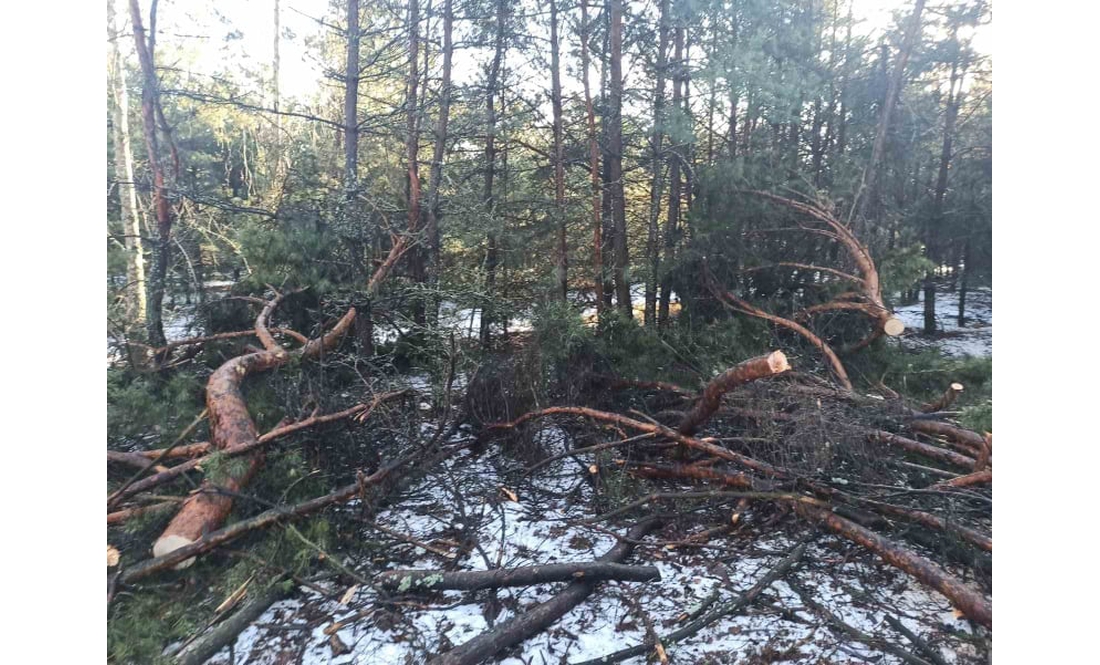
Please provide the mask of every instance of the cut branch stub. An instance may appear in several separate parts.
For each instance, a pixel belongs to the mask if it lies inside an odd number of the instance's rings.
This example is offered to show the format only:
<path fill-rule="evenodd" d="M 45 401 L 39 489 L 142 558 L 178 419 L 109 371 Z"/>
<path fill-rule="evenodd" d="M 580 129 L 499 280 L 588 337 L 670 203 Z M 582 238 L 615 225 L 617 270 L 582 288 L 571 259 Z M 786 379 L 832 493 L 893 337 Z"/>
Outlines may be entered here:
<path fill-rule="evenodd" d="M 905 331 L 905 325 L 898 317 L 892 316 L 883 323 L 883 330 L 887 336 L 899 336 Z"/>
<path fill-rule="evenodd" d="M 927 404 L 921 409 L 926 413 L 932 413 L 944 410 L 952 404 L 964 389 L 963 383 L 953 382 L 939 399 L 933 402 Z"/>
<path fill-rule="evenodd" d="M 723 395 L 739 385 L 784 372 L 791 368 L 783 351 L 776 350 L 769 354 L 747 360 L 727 370 L 710 382 L 705 389 L 703 395 L 692 410 L 681 423 L 678 430 L 682 434 L 691 435 L 710 418 L 719 407 Z"/>

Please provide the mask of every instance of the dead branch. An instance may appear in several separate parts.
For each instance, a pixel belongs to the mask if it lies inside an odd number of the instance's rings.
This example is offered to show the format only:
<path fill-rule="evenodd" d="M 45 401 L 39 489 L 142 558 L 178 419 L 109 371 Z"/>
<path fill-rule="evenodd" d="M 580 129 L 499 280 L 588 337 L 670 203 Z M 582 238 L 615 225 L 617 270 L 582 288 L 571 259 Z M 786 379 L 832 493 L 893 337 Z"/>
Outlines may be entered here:
<path fill-rule="evenodd" d="M 907 423 L 908 428 L 914 431 L 933 436 L 939 436 L 951 441 L 964 445 L 971 449 L 972 454 L 978 454 L 986 443 L 986 439 L 982 435 L 972 431 L 946 423 L 929 420 L 912 420 Z"/>
<path fill-rule="evenodd" d="M 587 598 L 595 589 L 597 582 L 583 579 L 571 583 L 561 592 L 549 600 L 524 610 L 512 619 L 429 661 L 430 665 L 473 665 L 484 662 L 501 651 L 520 643 L 544 630 Z M 604 563 L 615 563 L 625 560 L 634 549 L 634 544 L 659 525 L 659 520 L 649 519 L 635 525 L 624 538 L 596 561 Z"/>
<path fill-rule="evenodd" d="M 956 452 L 921 442 L 898 435 L 879 430 L 866 430 L 866 436 L 869 441 L 886 444 L 945 463 L 969 469 L 975 468 L 976 463 L 975 459 Z"/>
<path fill-rule="evenodd" d="M 375 397 L 370 404 L 359 404 L 345 410 L 330 414 L 310 417 L 303 420 L 277 427 L 252 441 L 231 449 L 221 451 L 221 455 L 227 457 L 238 456 L 258 449 L 278 439 L 298 431 L 319 425 L 353 417 L 362 422 L 383 402 L 409 394 L 409 389 L 381 394 Z M 201 469 L 202 465 L 207 464 L 213 459 L 213 455 L 208 455 L 172 467 L 135 483 L 131 486 L 116 493 L 121 500 L 164 484 L 192 470 Z M 194 444 L 198 446 L 203 445 L 208 447 L 210 444 Z"/>
<path fill-rule="evenodd" d="M 290 595 L 291 591 L 286 589 L 280 579 L 276 579 L 267 589 L 241 607 L 236 613 L 204 637 L 192 643 L 176 656 L 177 665 L 201 665 L 236 640 L 237 636 L 246 629 L 266 611 L 274 603 Z"/>
<path fill-rule="evenodd" d="M 672 429 L 659 424 L 643 422 L 613 413 L 582 407 L 551 407 L 537 411 L 530 412 L 510 422 L 490 424 L 487 429 L 511 429 L 529 420 L 554 415 L 577 415 L 612 423 L 640 431 L 658 434 L 690 448 L 730 461 L 737 463 L 769 475 L 779 475 L 775 467 L 763 462 L 750 458 L 704 440 L 686 436 Z"/>
<path fill-rule="evenodd" d="M 667 647 L 690 637 L 719 619 L 739 611 L 757 599 L 763 591 L 776 581 L 786 575 L 801 559 L 805 553 L 806 543 L 801 543 L 746 592 L 706 614 L 695 619 L 681 628 L 659 640 Z M 644 655 L 654 648 L 656 644 L 648 642 L 615 652 L 580 664 L 581 665 L 599 665 L 618 662 L 637 656 Z"/>
<path fill-rule="evenodd" d="M 383 572 L 376 577 L 377 582 L 387 589 L 400 591 L 409 590 L 474 590 L 505 587 L 528 586 L 555 582 L 585 580 L 591 582 L 610 580 L 644 582 L 661 578 L 659 571 L 651 566 L 638 566 L 601 562 L 554 563 L 553 564 L 481 571 L 396 570 Z"/>

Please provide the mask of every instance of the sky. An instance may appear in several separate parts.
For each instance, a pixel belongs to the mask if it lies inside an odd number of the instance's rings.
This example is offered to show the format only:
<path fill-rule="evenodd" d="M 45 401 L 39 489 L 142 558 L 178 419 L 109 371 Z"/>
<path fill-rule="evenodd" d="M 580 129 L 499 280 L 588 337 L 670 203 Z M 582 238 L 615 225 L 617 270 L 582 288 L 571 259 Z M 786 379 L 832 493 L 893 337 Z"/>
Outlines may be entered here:
<path fill-rule="evenodd" d="M 177 64 L 200 74 L 211 74 L 223 69 L 229 61 L 245 72 L 268 72 L 273 58 L 274 18 L 275 0 L 163 0 L 158 8 L 158 32 L 162 42 L 170 41 L 195 47 L 195 61 Z M 279 0 L 282 37 L 280 41 L 280 88 L 282 96 L 309 101 L 323 77 L 317 62 L 312 59 L 306 40 L 326 30 L 317 19 L 339 24 L 344 22 L 330 7 L 330 0 Z M 879 34 L 893 28 L 894 12 L 900 9 L 909 12 L 913 0 L 853 0 L 853 15 L 861 21 L 855 31 L 864 34 Z M 455 83 L 466 83 L 476 75 L 483 56 L 466 51 L 455 56 Z M 991 26 L 984 26 L 975 34 L 973 44 L 980 53 L 991 54 Z M 548 76 L 523 77 L 522 85 L 533 89 L 548 87 Z M 565 75 L 562 79 L 566 94 L 579 93 L 580 83 Z M 563 53 L 566 68 L 575 65 L 567 54 Z M 462 27 L 456 24 L 456 42 L 460 40 Z M 630 62 L 625 64 L 626 76 L 630 76 Z M 572 35 L 566 33 L 566 39 L 575 40 Z M 592 77 L 598 76 L 598 70 L 593 69 Z M 511 61 L 509 67 L 520 66 Z"/>

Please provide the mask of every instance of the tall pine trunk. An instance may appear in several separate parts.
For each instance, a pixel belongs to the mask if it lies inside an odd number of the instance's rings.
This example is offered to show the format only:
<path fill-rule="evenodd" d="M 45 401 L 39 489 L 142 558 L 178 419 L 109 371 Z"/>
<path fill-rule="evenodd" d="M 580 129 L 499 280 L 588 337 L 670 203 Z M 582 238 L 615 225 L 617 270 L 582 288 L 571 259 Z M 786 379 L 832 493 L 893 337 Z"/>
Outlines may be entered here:
<path fill-rule="evenodd" d="M 439 112 L 435 132 L 435 143 L 430 173 L 428 198 L 426 232 L 429 249 L 429 283 L 434 284 L 438 281 L 441 267 L 440 238 L 439 219 L 441 215 L 440 204 L 440 191 L 447 140 L 451 97 L 451 75 L 453 51 L 452 35 L 453 17 L 453 0 L 445 0 L 443 12 L 443 57 Z"/>
<path fill-rule="evenodd" d="M 421 189 L 418 158 L 419 150 L 418 118 L 419 112 L 418 99 L 420 78 L 419 67 L 419 0 L 409 0 L 408 78 L 406 84 L 406 135 L 405 139 L 407 172 L 406 184 L 407 196 L 407 233 L 415 238 L 420 226 L 421 211 L 420 207 Z M 415 241 L 409 253 L 410 272 L 418 284 L 423 284 L 425 277 L 423 250 L 420 241 Z M 425 307 L 422 291 L 413 301 L 413 320 L 421 328 L 425 322 Z"/>
<path fill-rule="evenodd" d="M 958 94 L 956 90 L 959 79 L 959 65 L 957 35 L 957 26 L 952 29 L 951 43 L 955 45 L 956 55 L 952 64 L 947 103 L 945 111 L 943 139 L 938 171 L 934 193 L 933 210 L 927 225 L 925 243 L 926 256 L 934 261 L 940 261 L 939 240 L 939 231 L 943 224 L 945 199 L 958 109 Z M 929 270 L 925 275 L 924 332 L 930 334 L 935 332 L 935 284 L 933 278 L 933 271 Z"/>
<path fill-rule="evenodd" d="M 676 242 L 680 219 L 682 181 L 681 180 L 681 161 L 684 157 L 683 137 L 678 135 L 672 135 L 669 156 L 669 198 L 664 237 L 666 268 L 660 280 L 660 297 L 657 319 L 658 326 L 664 326 L 668 321 L 670 312 L 671 290 L 671 278 L 667 264 L 671 262 Z M 684 79 L 684 27 L 678 25 L 675 29 L 674 46 L 674 54 L 671 62 L 673 91 L 672 96 L 672 115 L 678 119 L 682 111 Z M 673 124 L 679 128 L 683 123 L 678 121 Z"/>
<path fill-rule="evenodd" d="M 136 47 L 143 75 L 142 96 L 143 131 L 147 147 L 150 169 L 153 175 L 153 200 L 158 232 L 152 272 L 147 291 L 146 320 L 147 336 L 150 345 L 156 347 L 164 346 L 166 342 L 163 326 L 163 300 L 166 288 L 167 272 L 171 256 L 172 215 L 168 200 L 164 173 L 159 156 L 156 123 L 156 110 L 159 92 L 154 62 L 155 35 L 151 30 L 147 39 L 138 0 L 130 0 L 130 10 Z M 150 14 L 150 24 L 155 26 L 155 13 Z"/>
<path fill-rule="evenodd" d="M 632 318 L 632 304 L 627 272 L 629 260 L 625 215 L 625 202 L 622 160 L 623 156 L 622 117 L 623 84 L 622 73 L 622 0 L 610 0 L 610 88 L 609 111 L 609 134 L 611 206 L 615 231 L 614 246 L 614 274 L 617 306 L 623 317 Z"/>
<path fill-rule="evenodd" d="M 605 310 L 605 300 L 603 258 L 603 242 L 601 209 L 602 185 L 600 172 L 599 145 L 589 79 L 589 56 L 588 43 L 590 35 L 587 0 L 581 0 L 581 44 L 582 76 L 586 111 L 587 137 L 589 153 L 589 170 L 591 186 L 593 233 L 593 265 L 594 283 L 597 317 L 601 316 Z"/>
<path fill-rule="evenodd" d="M 112 95 L 112 121 L 115 159 L 114 172 L 119 194 L 125 246 L 127 254 L 127 282 L 125 300 L 128 321 L 143 328 L 146 322 L 146 290 L 143 246 L 140 221 L 138 216 L 137 193 L 134 184 L 134 170 L 128 118 L 129 105 L 124 63 L 119 44 L 120 35 L 114 0 L 108 0 L 108 35 L 111 46 L 110 76 Z"/>
<path fill-rule="evenodd" d="M 926 0 L 916 0 L 894 69 L 888 80 L 884 104 L 879 119 L 870 160 L 864 172 L 860 189 L 857 193 L 858 199 L 852 214 L 853 219 L 859 220 L 868 201 L 874 202 L 877 198 L 878 174 L 880 163 L 884 154 L 892 115 L 900 94 L 908 61 L 921 33 L 921 18 Z"/>
<path fill-rule="evenodd" d="M 554 161 L 555 204 L 554 215 L 558 238 L 555 260 L 555 275 L 558 294 L 563 302 L 567 300 L 568 292 L 568 262 L 565 205 L 563 135 L 562 104 L 558 25 L 558 0 L 550 0 L 551 26 L 552 90 Z"/>
<path fill-rule="evenodd" d="M 653 127 L 651 139 L 652 178 L 649 220 L 647 239 L 647 251 L 650 267 L 645 288 L 644 325 L 649 326 L 656 323 L 657 285 L 660 269 L 659 218 L 662 195 L 664 162 L 662 158 L 662 141 L 665 128 L 664 106 L 665 100 L 665 77 L 667 66 L 667 52 L 669 32 L 668 16 L 669 8 L 669 0 L 661 0 L 659 7 L 659 41 L 655 76 L 656 80 L 653 110 Z"/>
<path fill-rule="evenodd" d="M 491 341 L 491 327 L 495 314 L 494 309 L 496 272 L 499 261 L 498 235 L 496 227 L 494 204 L 494 183 L 496 152 L 495 139 L 497 117 L 495 104 L 498 90 L 501 65 L 504 54 L 504 41 L 506 9 L 506 0 L 498 0 L 496 4 L 495 49 L 488 80 L 486 97 L 487 113 L 486 139 L 484 152 L 485 172 L 483 199 L 490 229 L 487 235 L 487 246 L 485 262 L 485 290 L 488 301 L 482 311 L 480 326 L 480 340 L 483 346 L 488 346 Z"/>

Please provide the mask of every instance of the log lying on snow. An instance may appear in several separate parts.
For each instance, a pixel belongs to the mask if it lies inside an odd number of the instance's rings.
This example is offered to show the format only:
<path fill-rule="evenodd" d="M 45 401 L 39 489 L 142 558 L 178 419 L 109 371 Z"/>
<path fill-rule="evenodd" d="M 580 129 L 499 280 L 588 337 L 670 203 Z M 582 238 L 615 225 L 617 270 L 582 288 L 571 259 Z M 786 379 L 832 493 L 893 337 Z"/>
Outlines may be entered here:
<path fill-rule="evenodd" d="M 382 573 L 375 578 L 383 587 L 393 590 L 474 590 L 505 587 L 526 586 L 555 582 L 584 580 L 590 582 L 613 580 L 643 582 L 661 578 L 658 569 L 651 566 L 638 566 L 601 562 L 577 562 L 552 564 L 480 571 L 395 570 Z"/>
<path fill-rule="evenodd" d="M 711 417 L 718 409 L 723 395 L 738 386 L 755 380 L 784 372 L 791 368 L 783 351 L 776 350 L 767 355 L 749 359 L 727 370 L 708 383 L 701 398 L 692 410 L 679 425 L 678 430 L 681 434 L 691 435 Z"/>
<path fill-rule="evenodd" d="M 213 373 L 207 384 L 206 397 L 214 446 L 221 451 L 256 444 L 257 433 L 241 391 L 241 386 L 246 376 L 282 366 L 291 360 L 292 355 L 276 343 L 268 327 L 269 317 L 285 296 L 279 295 L 267 303 L 257 318 L 254 329 L 265 350 L 236 357 L 226 362 Z M 249 481 L 262 464 L 262 458 L 253 452 L 244 471 L 229 474 L 220 487 L 209 481 L 204 482 L 200 491 L 191 495 L 153 546 L 154 557 L 161 557 L 195 542 L 221 525 L 231 510 L 233 501 L 231 494 L 238 493 Z M 310 341 L 293 355 L 300 358 L 314 358 L 333 348 L 352 325 L 356 313 L 353 307 L 326 335 Z M 180 563 L 179 568 L 186 567 L 194 561 L 192 557 Z"/>
<path fill-rule="evenodd" d="M 992 629 L 992 604 L 979 592 L 967 586 L 953 576 L 943 571 L 932 562 L 824 508 L 809 502 L 791 502 L 797 513 L 828 528 L 835 533 L 872 551 L 889 564 L 909 574 L 947 597 L 955 607 L 972 620 Z"/>
<path fill-rule="evenodd" d="M 512 619 L 429 661 L 430 665 L 473 665 L 484 662 L 499 652 L 520 643 L 544 630 L 587 598 L 595 589 L 596 581 L 584 579 L 572 582 L 561 592 L 549 600 L 524 610 Z M 634 526 L 623 539 L 597 560 L 601 562 L 610 563 L 621 562 L 633 551 L 635 543 L 659 525 L 659 519 L 648 519 Z"/>

